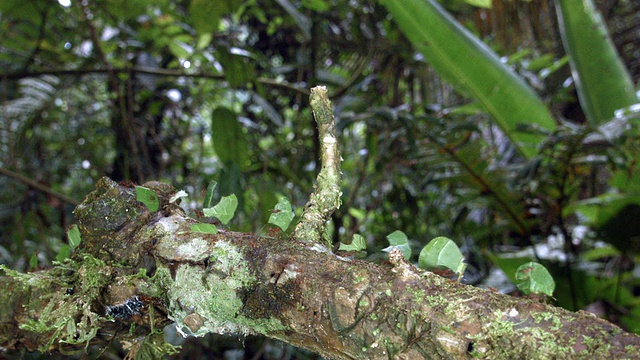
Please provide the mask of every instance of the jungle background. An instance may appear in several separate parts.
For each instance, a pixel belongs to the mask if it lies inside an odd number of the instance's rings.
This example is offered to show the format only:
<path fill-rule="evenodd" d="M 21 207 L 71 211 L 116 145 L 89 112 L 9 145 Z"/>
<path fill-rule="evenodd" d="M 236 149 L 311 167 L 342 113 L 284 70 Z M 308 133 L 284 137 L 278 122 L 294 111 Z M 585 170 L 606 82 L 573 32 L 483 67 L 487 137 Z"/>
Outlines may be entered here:
<path fill-rule="evenodd" d="M 308 104 L 309 87 L 326 84 L 334 104 L 343 158 L 343 206 L 332 216 L 331 233 L 335 243 L 350 243 L 355 233 L 365 236 L 368 250 L 360 256 L 370 261 L 383 260 L 387 234 L 400 229 L 408 235 L 416 261 L 420 249 L 435 236 L 448 236 L 460 246 L 469 264 L 463 282 L 518 295 L 512 279 L 517 266 L 533 259 L 545 264 L 557 282 L 553 302 L 570 310 L 586 309 L 631 331 L 640 333 L 640 201 L 638 108 L 630 105 L 595 121 L 581 102 L 562 39 L 564 35 L 554 0 L 440 1 L 442 6 L 533 88 L 554 117 L 555 129 L 528 129 L 541 137 L 533 154 L 523 154 L 504 128 L 473 98 L 446 82 L 404 35 L 388 8 L 375 1 L 356 0 L 136 1 L 90 1 L 4 0 L 0 8 L 0 263 L 22 271 L 44 268 L 70 254 L 65 231 L 74 222 L 72 211 L 102 176 L 140 184 L 150 180 L 164 181 L 190 194 L 185 207 L 195 213 L 206 186 L 215 179 L 220 195 L 235 193 L 241 205 L 229 228 L 261 234 L 279 197 L 289 198 L 299 216 L 312 188 L 318 165 L 317 133 Z M 185 341 L 179 358 L 197 356 L 231 359 L 311 359 L 317 356 L 267 339 L 213 336 Z M 618 55 L 634 85 L 640 77 L 640 2 L 628 0 L 599 0 L 594 3 L 602 15 Z M 101 356 L 122 357 L 116 344 Z"/>

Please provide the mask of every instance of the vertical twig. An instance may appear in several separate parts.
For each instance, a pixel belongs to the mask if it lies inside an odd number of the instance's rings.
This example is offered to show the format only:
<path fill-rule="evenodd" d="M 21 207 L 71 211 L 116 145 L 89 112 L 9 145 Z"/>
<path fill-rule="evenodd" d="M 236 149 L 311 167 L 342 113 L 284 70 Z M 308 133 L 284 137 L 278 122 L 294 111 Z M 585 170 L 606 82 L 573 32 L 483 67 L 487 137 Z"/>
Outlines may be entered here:
<path fill-rule="evenodd" d="M 292 234 L 292 238 L 299 241 L 313 243 L 321 243 L 331 249 L 331 240 L 325 236 L 325 225 L 331 215 L 340 205 L 340 198 L 342 194 L 340 186 L 341 178 L 340 161 L 341 161 L 332 106 L 324 86 L 318 86 L 311 89 L 310 103 L 318 128 L 321 158 L 321 169 L 316 180 L 315 190 L 311 195 L 309 200 L 305 207 L 300 221 Z"/>

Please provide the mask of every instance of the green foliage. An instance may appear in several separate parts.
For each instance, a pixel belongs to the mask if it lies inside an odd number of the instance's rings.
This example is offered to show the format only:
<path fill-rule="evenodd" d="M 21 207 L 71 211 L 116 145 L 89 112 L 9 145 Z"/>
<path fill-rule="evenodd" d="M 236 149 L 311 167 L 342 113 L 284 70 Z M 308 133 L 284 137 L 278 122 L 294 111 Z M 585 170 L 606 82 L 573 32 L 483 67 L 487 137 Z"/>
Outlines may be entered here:
<path fill-rule="evenodd" d="M 433 239 L 421 250 L 418 262 L 420 268 L 431 270 L 446 268 L 452 271 L 458 275 L 458 280 L 460 280 L 464 273 L 467 266 L 464 260 L 464 257 L 455 242 L 448 238 L 440 236 Z"/>
<path fill-rule="evenodd" d="M 246 168 L 248 164 L 248 159 L 249 153 L 247 139 L 246 135 L 242 126 L 238 121 L 237 116 L 230 110 L 226 108 L 216 108 L 212 114 L 212 139 L 214 148 L 217 155 L 221 162 L 225 164 L 233 164 L 242 169 Z"/>
<path fill-rule="evenodd" d="M 238 202 L 237 198 L 235 194 L 232 194 L 228 196 L 223 196 L 220 200 L 215 206 L 208 208 L 204 208 L 203 211 L 204 215 L 208 217 L 215 217 L 219 219 L 222 224 L 227 224 L 234 216 L 236 210 L 238 206 Z"/>
<path fill-rule="evenodd" d="M 207 187 L 205 195 L 203 202 L 203 208 L 207 208 L 211 207 L 212 201 L 213 201 L 214 193 L 217 183 L 215 180 L 212 180 Z"/>
<path fill-rule="evenodd" d="M 518 282 L 517 287 L 527 295 L 532 294 L 538 294 L 543 293 L 552 296 L 555 288 L 555 281 L 547 269 L 541 264 L 534 262 L 530 262 L 520 266 L 516 271 L 515 277 Z"/>
<path fill-rule="evenodd" d="M 616 110 L 627 107 L 639 102 L 635 92 L 634 84 L 626 67 L 618 55 L 614 45 L 611 40 L 601 15 L 591 0 L 578 1 L 568 0 L 558 0 L 558 8 L 560 19 L 559 23 L 562 28 L 561 34 L 565 48 L 570 55 L 571 68 L 574 72 L 577 91 L 583 108 L 591 125 L 598 126 L 612 119 Z"/>
<path fill-rule="evenodd" d="M 350 244 L 348 244 L 340 243 L 339 249 L 337 250 L 342 251 L 361 251 L 366 249 L 366 241 L 363 236 L 356 234 L 355 233 Z"/>
<path fill-rule="evenodd" d="M 194 29 L 200 34 L 212 33 L 219 29 L 219 23 L 223 15 L 225 15 L 233 10 L 235 2 L 227 0 L 214 1 L 200 0 L 191 0 L 189 7 L 189 13 Z"/>
<path fill-rule="evenodd" d="M 197 233 L 218 234 L 217 229 L 215 225 L 206 223 L 198 223 L 190 225 L 191 232 L 192 231 Z"/>
<path fill-rule="evenodd" d="M 290 224 L 294 217 L 294 214 L 292 210 L 291 204 L 288 199 L 282 197 L 275 206 L 273 211 L 270 216 L 268 223 L 277 226 L 284 232 L 287 230 Z"/>
<path fill-rule="evenodd" d="M 81 235 L 79 227 L 77 225 L 73 225 L 68 229 L 67 233 L 68 241 L 69 241 L 69 245 L 73 248 L 77 247 L 81 242 Z"/>
<path fill-rule="evenodd" d="M 408 241 L 408 238 L 405 233 L 399 230 L 397 230 L 390 234 L 386 237 L 390 245 L 382 250 L 389 253 L 393 248 L 398 248 L 402 253 L 405 259 L 409 260 L 411 256 L 412 251 Z"/>
<path fill-rule="evenodd" d="M 513 71 L 500 61 L 499 57 L 486 45 L 462 26 L 433 0 L 408 0 L 406 1 L 381 1 L 393 15 L 399 26 L 415 47 L 438 72 L 444 78 L 455 86 L 457 90 L 465 92 L 481 103 L 496 123 L 525 157 L 530 158 L 536 154 L 537 147 L 544 137 L 539 133 L 521 132 L 522 127 L 533 126 L 544 131 L 553 131 L 556 127 L 555 122 L 545 105 L 533 90 Z"/>
<path fill-rule="evenodd" d="M 533 10 L 527 1 L 514 1 L 488 12 L 492 27 L 473 6 L 490 2 L 457 0 L 440 1 L 460 24 L 431 1 L 333 2 L 323 0 L 279 1 L 277 6 L 256 6 L 257 2 L 193 1 L 184 6 L 164 1 L 86 3 L 92 17 L 87 20 L 79 3 L 65 8 L 54 2 L 0 1 L 2 15 L 0 65 L 4 83 L 0 90 L 0 166 L 81 201 L 101 175 L 141 184 L 154 178 L 205 196 L 203 208 L 213 208 L 214 192 L 237 195 L 234 229 L 258 233 L 271 216 L 273 205 L 284 195 L 300 213 L 319 169 L 316 138 L 307 100 L 309 84 L 326 84 L 335 105 L 343 157 L 343 207 L 333 215 L 332 242 L 359 244 L 357 233 L 367 234 L 370 258 L 384 256 L 378 251 L 388 245 L 383 235 L 400 228 L 416 250 L 441 233 L 466 242 L 470 276 L 477 269 L 479 281 L 497 266 L 514 282 L 517 267 L 534 259 L 545 265 L 557 282 L 556 303 L 575 310 L 601 300 L 624 312 L 611 316 L 630 328 L 640 323 L 633 289 L 640 282 L 631 270 L 637 261 L 631 216 L 640 190 L 638 113 L 632 105 L 618 112 L 612 121 L 611 111 L 629 102 L 628 79 L 604 70 L 612 53 L 601 49 L 602 28 L 587 28 L 591 19 L 572 9 L 561 26 L 566 37 L 588 43 L 583 49 L 562 51 L 550 1 L 541 0 Z M 49 266 L 64 245 L 64 233 L 74 205 L 2 174 L 0 198 L 0 261 L 16 268 Z M 635 1 L 612 2 L 606 21 L 634 79 L 638 79 L 637 52 L 629 35 L 637 33 Z M 610 107 L 600 121 L 592 122 L 589 107 L 575 99 L 574 92 Z M 91 26 L 102 38 L 89 45 L 87 34 Z M 570 59 L 582 81 L 571 81 Z M 203 223 L 191 230 L 214 231 Z M 194 202 L 182 202 L 187 211 L 197 207 Z M 217 189 L 208 182 L 214 177 L 220 183 Z M 567 0 L 563 6 L 582 7 Z M 579 118 L 584 109 L 590 121 Z"/>
<path fill-rule="evenodd" d="M 173 195 L 172 195 L 168 202 L 172 203 L 179 202 L 180 199 L 188 197 L 188 195 L 185 190 L 180 190 Z"/>
<path fill-rule="evenodd" d="M 136 200 L 143 203 L 147 208 L 151 212 L 156 212 L 159 208 L 159 199 L 157 194 L 152 190 L 148 188 L 141 186 L 136 186 L 135 189 L 136 196 Z"/>

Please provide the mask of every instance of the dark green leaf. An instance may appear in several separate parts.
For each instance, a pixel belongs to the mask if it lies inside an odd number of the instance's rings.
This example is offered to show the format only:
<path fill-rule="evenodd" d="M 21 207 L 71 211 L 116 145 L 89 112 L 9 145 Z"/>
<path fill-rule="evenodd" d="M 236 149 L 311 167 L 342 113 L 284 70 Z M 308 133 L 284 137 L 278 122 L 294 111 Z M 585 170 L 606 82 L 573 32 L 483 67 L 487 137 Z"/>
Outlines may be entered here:
<path fill-rule="evenodd" d="M 224 0 L 217 0 L 213 1 L 207 0 L 190 0 L 189 15 L 191 17 L 192 23 L 197 33 L 200 35 L 217 31 L 221 17 L 231 11 L 230 1 Z"/>
<path fill-rule="evenodd" d="M 248 166 L 248 143 L 247 136 L 235 113 L 226 108 L 218 108 L 213 111 L 212 118 L 212 139 L 214 148 L 219 159 L 226 164 L 232 163 L 236 164 L 238 168 L 242 170 Z"/>
<path fill-rule="evenodd" d="M 255 76 L 255 71 L 249 62 L 247 57 L 229 52 L 228 48 L 224 47 L 218 47 L 215 54 L 217 60 L 222 66 L 224 70 L 224 74 L 225 78 L 231 87 L 238 87 L 254 80 Z"/>
<path fill-rule="evenodd" d="M 537 148 L 544 137 L 540 134 L 520 132 L 519 127 L 523 124 L 535 124 L 539 129 L 552 130 L 556 128 L 555 122 L 546 106 L 531 87 L 511 69 L 500 61 L 499 57 L 486 45 L 462 26 L 434 0 L 381 0 L 385 7 L 391 12 L 402 31 L 417 49 L 441 76 L 453 84 L 458 89 L 478 100 L 519 150 L 527 157 L 531 157 L 537 153 Z"/>
<path fill-rule="evenodd" d="M 600 125 L 610 120 L 614 115 L 615 110 L 630 106 L 638 101 L 632 79 L 623 62 L 619 57 L 608 33 L 607 27 L 592 1 L 559 0 L 557 6 L 562 39 L 565 48 L 570 57 L 570 63 L 581 105 L 585 112 L 590 123 L 594 126 Z"/>

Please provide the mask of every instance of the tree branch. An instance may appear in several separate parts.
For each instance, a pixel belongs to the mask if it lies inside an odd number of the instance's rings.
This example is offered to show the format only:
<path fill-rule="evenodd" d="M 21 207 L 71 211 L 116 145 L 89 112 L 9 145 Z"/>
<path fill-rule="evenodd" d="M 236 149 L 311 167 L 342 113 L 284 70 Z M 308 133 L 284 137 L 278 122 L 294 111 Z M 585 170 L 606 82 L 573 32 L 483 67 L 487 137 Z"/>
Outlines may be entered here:
<path fill-rule="evenodd" d="M 517 298 L 461 284 L 418 269 L 404 260 L 401 254 L 391 252 L 388 264 L 379 265 L 345 258 L 290 242 L 221 230 L 216 234 L 203 234 L 190 229 L 196 220 L 186 217 L 182 209 L 168 200 L 176 190 L 160 182 L 144 184 L 158 194 L 161 206 L 159 211 L 151 213 L 135 199 L 135 191 L 103 177 L 95 189 L 75 211 L 81 230 L 83 244 L 72 260 L 50 270 L 27 274 L 5 270 L 8 276 L 0 278 L 0 286 L 11 291 L 0 292 L 0 346 L 5 348 L 50 349 L 61 347 L 82 347 L 88 342 L 105 343 L 120 329 L 128 329 L 136 322 L 135 332 L 119 331 L 119 340 L 148 341 L 141 333 L 173 320 L 181 334 L 199 336 L 209 333 L 257 333 L 314 351 L 328 358 L 345 359 L 499 358 L 632 358 L 640 353 L 640 338 L 586 312 L 573 313 L 528 299 Z"/>
<path fill-rule="evenodd" d="M 117 74 L 124 73 L 133 75 L 137 73 L 142 74 L 170 77 L 202 78 L 220 80 L 225 80 L 225 74 L 214 74 L 202 72 L 186 72 L 181 70 L 171 69 L 166 69 L 135 66 L 137 67 L 127 67 L 119 68 L 113 67 L 109 69 L 86 68 L 82 69 L 54 69 L 42 71 L 20 72 L 0 74 L 3 79 L 10 80 L 16 80 L 25 78 L 38 77 L 43 75 L 66 76 L 78 76 L 94 74 L 107 74 L 110 72 Z M 303 87 L 287 82 L 264 77 L 260 77 L 255 80 L 260 83 L 277 87 L 281 87 L 298 92 L 302 94 L 309 95 L 309 91 Z"/>

